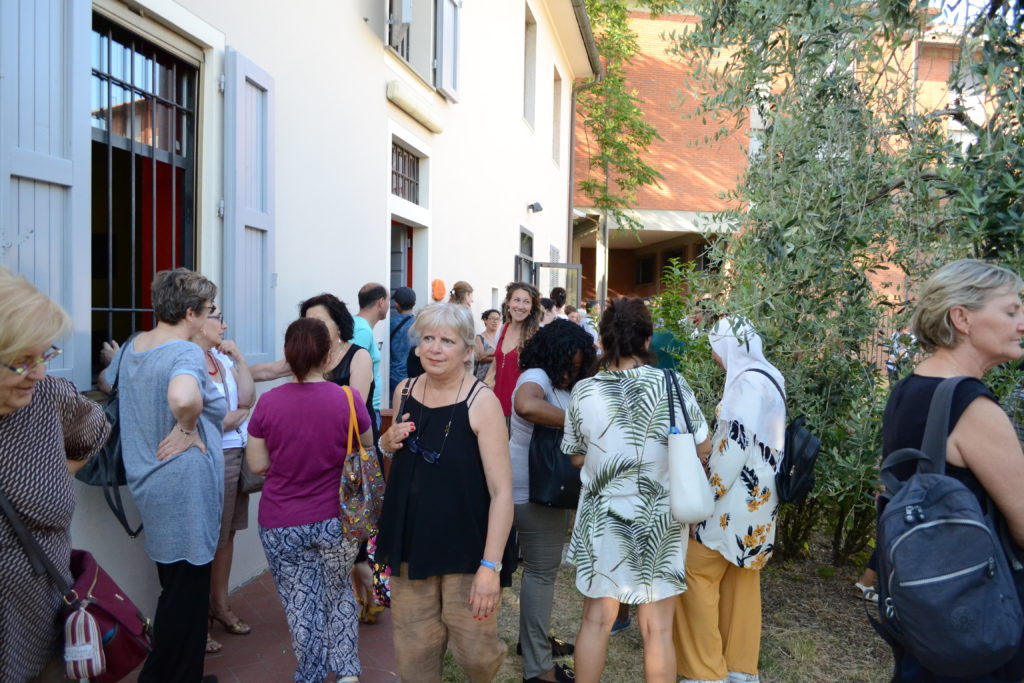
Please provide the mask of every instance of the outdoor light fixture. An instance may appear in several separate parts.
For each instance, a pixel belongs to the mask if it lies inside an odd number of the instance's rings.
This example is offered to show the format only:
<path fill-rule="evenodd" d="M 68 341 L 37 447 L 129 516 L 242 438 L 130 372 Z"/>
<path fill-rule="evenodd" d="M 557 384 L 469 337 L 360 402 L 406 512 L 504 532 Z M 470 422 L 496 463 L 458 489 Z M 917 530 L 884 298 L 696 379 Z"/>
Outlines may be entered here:
<path fill-rule="evenodd" d="M 543 211 L 542 205 L 538 201 L 528 205 L 526 209 L 530 212 L 537 213 Z"/>

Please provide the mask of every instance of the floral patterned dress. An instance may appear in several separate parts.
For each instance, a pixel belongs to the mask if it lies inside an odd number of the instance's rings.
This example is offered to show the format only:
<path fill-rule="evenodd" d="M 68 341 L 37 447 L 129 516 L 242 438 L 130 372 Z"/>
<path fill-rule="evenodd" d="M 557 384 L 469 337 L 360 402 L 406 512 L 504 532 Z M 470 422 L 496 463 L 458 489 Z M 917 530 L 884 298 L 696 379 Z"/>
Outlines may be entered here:
<path fill-rule="evenodd" d="M 710 519 L 696 525 L 696 539 L 706 547 L 720 553 L 726 560 L 740 568 L 761 569 L 772 555 L 779 504 L 775 488 L 775 474 L 783 453 L 764 445 L 739 422 L 734 420 L 717 425 L 712 442 L 712 452 L 709 462 L 710 481 L 715 497 L 715 513 Z"/>
<path fill-rule="evenodd" d="M 576 586 L 586 597 L 610 597 L 627 604 L 649 603 L 682 593 L 686 590 L 684 567 L 687 529 L 673 519 L 669 511 L 667 434 L 670 422 L 664 372 L 649 366 L 620 371 L 604 371 L 575 385 L 567 409 L 562 452 L 571 455 L 584 455 L 581 497 L 567 557 L 577 567 Z M 706 422 L 687 382 L 678 378 L 697 444 L 704 441 L 709 433 Z M 677 404 L 677 424 L 685 424 Z"/>

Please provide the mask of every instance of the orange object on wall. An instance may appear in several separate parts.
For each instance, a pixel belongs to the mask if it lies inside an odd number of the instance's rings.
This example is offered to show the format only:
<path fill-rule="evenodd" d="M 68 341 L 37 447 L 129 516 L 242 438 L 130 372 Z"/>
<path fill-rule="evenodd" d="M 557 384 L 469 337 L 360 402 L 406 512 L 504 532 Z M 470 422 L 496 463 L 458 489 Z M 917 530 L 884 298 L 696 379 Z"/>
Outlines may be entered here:
<path fill-rule="evenodd" d="M 443 281 L 439 279 L 434 279 L 431 284 L 431 294 L 434 301 L 438 302 L 443 300 L 447 294 L 447 289 Z"/>

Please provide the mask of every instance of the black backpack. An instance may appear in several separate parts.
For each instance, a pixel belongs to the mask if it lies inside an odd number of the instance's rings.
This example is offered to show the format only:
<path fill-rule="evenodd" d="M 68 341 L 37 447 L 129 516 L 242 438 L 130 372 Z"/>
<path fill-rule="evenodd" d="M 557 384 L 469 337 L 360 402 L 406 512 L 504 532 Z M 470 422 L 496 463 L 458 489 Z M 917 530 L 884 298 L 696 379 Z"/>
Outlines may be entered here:
<path fill-rule="evenodd" d="M 879 498 L 877 541 L 879 568 L 879 621 L 871 620 L 877 631 L 897 652 L 908 651 L 927 669 L 945 676 L 968 678 L 988 673 L 1006 664 L 1018 650 L 1024 628 L 1024 618 L 1005 550 L 991 515 L 987 514 L 975 495 L 962 482 L 945 474 L 945 459 L 949 419 L 954 390 L 967 376 L 945 379 L 936 390 L 931 402 L 921 449 L 905 448 L 891 453 L 882 464 L 881 477 L 886 490 Z M 916 472 L 904 482 L 897 479 L 893 468 L 908 461 L 916 463 Z M 985 507 L 995 510 L 990 500 Z"/>
<path fill-rule="evenodd" d="M 107 420 L 110 424 L 110 434 L 105 444 L 76 474 L 76 478 L 89 485 L 102 487 L 104 496 L 108 505 L 115 517 L 131 538 L 136 538 L 143 530 L 142 523 L 134 530 L 128 522 L 123 501 L 121 496 L 120 487 L 126 485 L 126 473 L 123 461 L 119 424 L 119 400 L 117 386 L 120 381 L 120 364 L 135 334 L 124 343 L 118 362 L 117 373 L 104 409 Z"/>
<path fill-rule="evenodd" d="M 790 421 L 785 393 L 773 377 L 765 371 L 757 368 L 751 368 L 747 371 L 757 372 L 768 378 L 779 392 L 786 407 L 786 426 L 782 461 L 776 475 L 776 494 L 781 502 L 797 505 L 803 504 L 808 494 L 813 490 L 815 483 L 815 467 L 820 449 L 820 440 L 805 427 L 806 418 L 803 414 Z"/>

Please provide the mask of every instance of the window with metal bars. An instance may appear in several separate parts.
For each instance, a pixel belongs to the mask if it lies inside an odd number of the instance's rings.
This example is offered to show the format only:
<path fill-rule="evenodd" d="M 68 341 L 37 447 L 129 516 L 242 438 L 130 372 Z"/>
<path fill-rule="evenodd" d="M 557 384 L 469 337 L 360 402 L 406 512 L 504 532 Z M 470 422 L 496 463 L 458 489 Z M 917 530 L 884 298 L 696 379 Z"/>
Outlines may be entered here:
<path fill-rule="evenodd" d="M 195 119 L 198 70 L 180 58 L 95 13 L 91 41 L 92 203 L 92 327 L 95 370 L 99 368 L 98 349 L 104 340 L 124 341 L 133 331 L 148 329 L 155 325 L 150 294 L 151 281 L 157 271 L 178 267 L 195 267 Z"/>
<path fill-rule="evenodd" d="M 420 185 L 419 174 L 420 158 L 413 153 L 397 143 L 392 144 L 392 194 L 417 204 L 420 204 L 419 189 Z"/>

